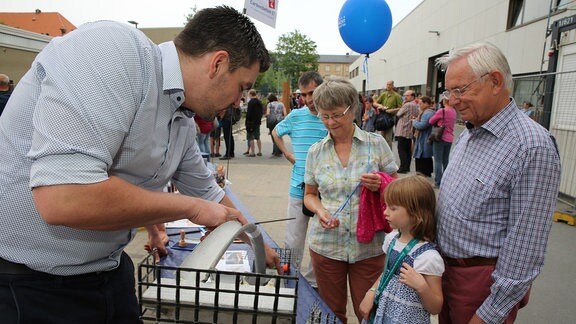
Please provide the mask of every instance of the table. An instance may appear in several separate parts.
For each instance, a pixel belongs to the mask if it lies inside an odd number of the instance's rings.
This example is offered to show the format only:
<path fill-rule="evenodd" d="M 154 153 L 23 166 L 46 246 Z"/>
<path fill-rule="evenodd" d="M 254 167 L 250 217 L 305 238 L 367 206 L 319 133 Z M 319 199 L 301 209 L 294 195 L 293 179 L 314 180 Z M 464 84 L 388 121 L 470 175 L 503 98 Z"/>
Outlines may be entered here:
<path fill-rule="evenodd" d="M 316 291 L 300 273 L 294 273 L 291 265 L 289 275 L 298 278 L 297 283 L 297 287 L 289 282 L 295 282 L 286 279 L 287 287 L 295 288 L 296 293 L 296 323 L 304 323 L 308 322 L 315 323 L 341 323 L 334 314 L 320 297 Z M 170 238 L 168 255 L 161 259 L 160 266 L 166 269 L 177 269 L 184 260 L 190 254 L 190 249 L 176 247 L 179 240 L 179 235 L 171 235 Z M 249 222 L 254 222 L 254 218 L 231 190 L 228 186 L 225 190 L 227 195 L 238 209 L 242 212 Z M 277 244 L 264 230 L 260 225 L 259 228 L 265 241 L 270 247 L 281 250 Z M 175 271 L 160 271 L 160 279 L 169 280 L 174 279 Z M 228 250 L 244 250 L 249 249 L 246 244 L 232 244 Z M 179 229 L 167 229 L 169 234 L 179 233 Z M 142 297 L 142 288 L 139 283 L 139 297 Z M 139 278 L 141 278 L 141 268 L 139 268 Z M 157 299 L 161 299 L 160 294 Z"/>

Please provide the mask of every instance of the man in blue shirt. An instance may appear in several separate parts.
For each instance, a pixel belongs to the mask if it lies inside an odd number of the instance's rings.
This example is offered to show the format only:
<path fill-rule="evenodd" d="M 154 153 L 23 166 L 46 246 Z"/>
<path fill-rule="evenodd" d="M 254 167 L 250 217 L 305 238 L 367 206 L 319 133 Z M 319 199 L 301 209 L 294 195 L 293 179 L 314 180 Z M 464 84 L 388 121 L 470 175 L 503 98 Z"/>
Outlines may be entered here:
<path fill-rule="evenodd" d="M 308 223 L 311 215 L 303 214 L 304 175 L 306 159 L 310 146 L 325 137 L 327 133 L 325 126 L 319 118 L 312 99 L 312 92 L 324 81 L 319 73 L 314 71 L 303 73 L 299 80 L 299 86 L 301 94 L 307 105 L 301 109 L 293 110 L 272 130 L 272 135 L 278 147 L 282 152 L 287 160 L 293 165 L 289 192 L 288 217 L 296 218 L 287 222 L 285 237 L 285 247 L 292 249 L 292 257 L 296 262 L 298 268 L 302 259 Z M 302 270 L 303 275 L 315 286 L 315 279 L 311 267 Z M 293 152 L 288 150 L 282 138 L 289 135 Z"/>
<path fill-rule="evenodd" d="M 227 107 L 238 106 L 243 91 L 251 88 L 258 74 L 269 69 L 270 59 L 261 37 L 250 20 L 232 8 L 224 6 L 202 10 L 195 15 L 173 42 L 155 45 L 141 32 L 124 24 L 106 21 L 86 24 L 63 37 L 57 37 L 40 53 L 13 93 L 6 110 L 11 113 L 0 118 L 0 282 L 0 305 L 3 322 L 107 322 L 126 323 L 141 322 L 135 292 L 133 263 L 123 250 L 135 234 L 135 227 L 146 226 L 153 231 L 157 224 L 184 218 L 212 228 L 230 220 L 247 221 L 214 180 L 211 172 L 205 165 L 195 141 L 194 113 L 209 121 Z M 181 195 L 161 192 L 169 180 L 176 185 Z M 278 256 L 267 247 L 267 264 L 279 264 Z M 152 243 L 161 247 L 161 239 L 156 236 Z"/>

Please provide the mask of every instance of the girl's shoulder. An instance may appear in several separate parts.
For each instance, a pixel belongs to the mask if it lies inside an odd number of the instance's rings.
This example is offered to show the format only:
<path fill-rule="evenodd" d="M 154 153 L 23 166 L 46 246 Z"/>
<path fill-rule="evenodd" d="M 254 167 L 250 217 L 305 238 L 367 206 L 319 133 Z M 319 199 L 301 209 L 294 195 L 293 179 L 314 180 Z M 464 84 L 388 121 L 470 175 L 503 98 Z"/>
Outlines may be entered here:
<path fill-rule="evenodd" d="M 444 262 L 440 254 L 436 248 L 435 244 L 428 242 L 426 242 L 417 248 L 421 251 L 413 251 L 418 253 L 413 253 L 414 259 L 414 267 L 415 271 L 421 274 L 426 275 L 441 276 L 445 270 L 444 266 Z"/>

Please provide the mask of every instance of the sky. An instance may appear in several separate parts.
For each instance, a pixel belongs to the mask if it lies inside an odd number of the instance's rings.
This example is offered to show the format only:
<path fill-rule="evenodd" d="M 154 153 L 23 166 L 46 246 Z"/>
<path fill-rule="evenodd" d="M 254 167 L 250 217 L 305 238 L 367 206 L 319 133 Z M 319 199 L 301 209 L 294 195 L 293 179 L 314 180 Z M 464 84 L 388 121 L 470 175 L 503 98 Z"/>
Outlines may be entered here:
<path fill-rule="evenodd" d="M 57 11 L 77 27 L 84 23 L 99 20 L 113 20 L 122 22 L 133 21 L 138 22 L 138 28 L 167 27 L 178 27 L 183 26 L 186 20 L 186 15 L 192 12 L 192 8 L 196 6 L 198 10 L 223 4 L 230 6 L 240 11 L 244 8 L 245 0 L 159 0 L 155 1 L 141 0 L 100 0 L 92 1 L 70 0 L 5 0 L 0 7 L 1 12 L 33 12 L 36 8 L 46 12 L 53 12 Z M 338 29 L 338 17 L 345 0 L 277 0 L 278 16 L 277 14 L 276 29 L 252 19 L 263 38 L 269 51 L 275 49 L 277 41 L 280 36 L 297 30 L 315 42 L 317 46 L 317 53 L 322 55 L 331 54 L 343 55 L 347 53 L 353 53 L 341 39 Z M 392 12 L 394 26 L 424 0 L 386 0 Z"/>

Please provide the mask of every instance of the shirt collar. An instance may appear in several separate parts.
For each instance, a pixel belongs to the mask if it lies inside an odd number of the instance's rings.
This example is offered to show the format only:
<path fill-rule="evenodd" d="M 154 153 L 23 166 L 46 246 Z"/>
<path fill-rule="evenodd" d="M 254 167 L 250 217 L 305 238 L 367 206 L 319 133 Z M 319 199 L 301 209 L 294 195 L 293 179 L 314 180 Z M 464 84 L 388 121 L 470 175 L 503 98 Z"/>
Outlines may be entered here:
<path fill-rule="evenodd" d="M 175 45 L 172 40 L 161 44 L 158 46 L 161 53 L 162 61 L 162 70 L 163 80 L 162 89 L 166 94 L 170 94 L 171 99 L 176 102 L 177 106 L 180 106 L 184 101 L 184 88 L 182 74 L 180 67 L 180 63 Z"/>
<path fill-rule="evenodd" d="M 364 142 L 369 140 L 368 138 L 369 134 L 368 133 L 363 131 L 355 124 L 354 123 L 355 130 L 354 128 L 353 138 L 354 140 L 354 138 L 360 141 L 364 141 Z M 327 142 L 333 142 L 331 136 L 326 136 L 325 138 L 321 140 L 323 143 L 323 144 Z"/>
<path fill-rule="evenodd" d="M 501 137 L 505 132 L 507 130 L 506 127 L 511 120 L 513 119 L 515 114 L 518 110 L 515 100 L 512 98 L 510 98 L 510 102 L 499 112 L 480 127 L 480 128 L 484 129 L 492 134 L 497 137 Z"/>

